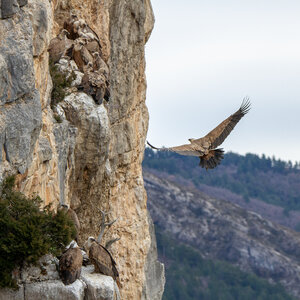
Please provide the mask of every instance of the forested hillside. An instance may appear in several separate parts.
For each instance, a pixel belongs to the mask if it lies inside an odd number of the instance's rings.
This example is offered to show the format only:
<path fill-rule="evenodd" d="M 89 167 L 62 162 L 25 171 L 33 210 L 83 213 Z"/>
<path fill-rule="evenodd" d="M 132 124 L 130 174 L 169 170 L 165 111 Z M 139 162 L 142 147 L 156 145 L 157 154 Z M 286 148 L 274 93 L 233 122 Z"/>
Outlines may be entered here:
<path fill-rule="evenodd" d="M 247 154 L 243 156 L 233 153 L 226 153 L 221 165 L 214 169 L 206 171 L 198 166 L 199 159 L 195 157 L 182 156 L 171 152 L 154 152 L 151 148 L 146 148 L 143 164 L 144 167 L 166 172 L 170 174 L 175 174 L 189 180 L 196 186 L 203 184 L 225 188 L 244 197 L 245 201 L 249 201 L 251 197 L 258 198 L 265 202 L 277 205 L 290 210 L 300 210 L 300 197 L 299 193 L 300 187 L 300 172 L 298 164 L 294 165 L 290 162 L 286 162 L 272 158 L 268 158 L 264 156 L 260 157 L 254 154 Z"/>
<path fill-rule="evenodd" d="M 256 275 L 240 271 L 239 269 L 224 261 L 215 261 L 202 258 L 201 254 L 194 248 L 174 240 L 168 235 L 164 234 L 160 228 L 156 227 L 157 244 L 160 261 L 164 262 L 166 267 L 166 282 L 163 300 L 193 300 L 197 299 L 206 300 L 214 300 L 218 299 L 227 300 L 251 300 L 255 299 L 262 300 L 292 300 L 294 298 L 286 293 L 284 289 L 281 285 L 272 285 L 265 280 L 256 276 Z"/>
<path fill-rule="evenodd" d="M 300 233 L 271 222 L 230 202 L 216 199 L 195 189 L 174 181 L 177 175 L 169 178 L 163 177 L 166 173 L 160 172 L 158 177 L 153 170 L 148 169 L 143 172 L 144 182 L 148 198 L 147 205 L 155 225 L 158 230 L 157 234 L 159 254 L 166 267 L 166 282 L 165 299 L 183 300 L 194 299 L 259 299 L 263 300 L 284 299 L 291 299 L 285 293 L 290 293 L 300 300 L 300 290 L 299 286 L 300 278 Z M 278 285 L 273 285 L 277 283 L 285 287 L 285 291 Z M 188 183 L 187 179 L 184 183 Z M 273 283 L 272 287 L 269 283 Z"/>
<path fill-rule="evenodd" d="M 199 167 L 199 158 L 195 157 L 182 156 L 171 152 L 161 152 L 155 151 L 146 147 L 143 164 L 144 169 L 149 169 L 169 179 L 174 179 L 174 181 L 183 185 L 196 188 L 214 197 L 224 199 L 235 203 L 247 209 L 253 210 L 272 220 L 296 229 L 300 227 L 299 220 L 300 214 L 300 175 L 299 164 L 294 164 L 273 158 L 264 156 L 260 157 L 254 154 L 247 154 L 244 156 L 233 153 L 226 153 L 222 163 L 215 169 L 206 171 L 205 169 Z M 289 217 L 290 211 L 297 211 L 299 210 Z M 236 195 L 240 196 L 240 199 L 236 200 Z M 257 201 L 261 201 L 267 205 L 264 205 Z M 263 215 L 267 212 L 269 215 Z"/>

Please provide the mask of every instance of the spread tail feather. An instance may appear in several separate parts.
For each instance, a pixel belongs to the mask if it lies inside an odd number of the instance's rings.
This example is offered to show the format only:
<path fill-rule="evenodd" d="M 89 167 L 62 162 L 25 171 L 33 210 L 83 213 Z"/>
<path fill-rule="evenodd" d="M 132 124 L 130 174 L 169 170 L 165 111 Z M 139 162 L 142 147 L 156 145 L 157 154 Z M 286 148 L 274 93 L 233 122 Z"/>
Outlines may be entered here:
<path fill-rule="evenodd" d="M 208 151 L 210 152 L 206 155 L 200 156 L 200 161 L 199 166 L 203 167 L 201 168 L 212 169 L 214 168 L 221 163 L 221 161 L 224 157 L 224 150 L 220 148 L 218 149 Z"/>

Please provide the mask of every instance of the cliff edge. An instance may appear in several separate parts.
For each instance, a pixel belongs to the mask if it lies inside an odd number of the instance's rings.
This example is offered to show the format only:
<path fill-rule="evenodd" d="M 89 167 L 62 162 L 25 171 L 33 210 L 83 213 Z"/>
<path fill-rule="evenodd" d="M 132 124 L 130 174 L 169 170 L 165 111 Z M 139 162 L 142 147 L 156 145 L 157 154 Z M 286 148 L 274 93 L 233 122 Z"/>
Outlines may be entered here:
<path fill-rule="evenodd" d="M 39 194 L 45 205 L 52 203 L 54 210 L 61 204 L 69 204 L 76 212 L 81 223 L 79 242 L 83 242 L 89 236 L 97 236 L 101 220 L 100 209 L 110 212 L 110 219 L 119 218 L 104 237 L 121 239 L 112 245 L 112 252 L 118 265 L 121 284 L 121 298 L 126 299 L 161 299 L 164 279 L 155 293 L 146 278 L 152 278 L 146 271 L 151 269 L 158 277 L 163 278 L 163 268 L 159 265 L 156 271 L 147 266 L 154 261 L 149 256 L 151 241 L 141 165 L 148 126 L 148 112 L 145 104 L 146 88 L 144 47 L 152 31 L 154 20 L 150 0 L 142 0 L 119 1 L 115 0 L 90 0 L 86 1 L 72 0 L 18 0 L 6 1 L 2 0 L 0 14 L 0 141 L 2 154 L 0 158 L 0 180 L 9 174 L 17 174 L 17 188 L 26 195 Z M 55 119 L 51 104 L 52 81 L 49 71 L 49 58 L 48 49 L 50 41 L 63 29 L 64 23 L 72 14 L 85 21 L 99 38 L 102 58 L 109 67 L 110 77 L 110 99 L 100 104 L 95 103 L 91 96 L 79 91 L 72 92 L 56 106 L 61 116 L 59 122 Z"/>

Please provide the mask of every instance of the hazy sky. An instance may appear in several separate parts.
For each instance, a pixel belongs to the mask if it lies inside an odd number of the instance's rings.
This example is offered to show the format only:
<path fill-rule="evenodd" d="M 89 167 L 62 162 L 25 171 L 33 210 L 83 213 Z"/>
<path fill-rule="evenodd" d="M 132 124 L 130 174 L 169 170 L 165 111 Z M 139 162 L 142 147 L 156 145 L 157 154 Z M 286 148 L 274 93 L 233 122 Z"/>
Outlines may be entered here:
<path fill-rule="evenodd" d="M 204 135 L 239 108 L 244 96 L 249 96 L 252 104 L 252 109 L 237 125 L 222 146 L 226 152 L 230 150 L 242 154 L 249 152 L 266 155 L 293 161 L 300 161 L 300 0 L 249 0 L 245 1 L 219 0 L 151 0 L 156 20 L 154 29 L 146 47 L 147 71 L 147 104 L 150 116 L 148 139 L 154 146 L 174 146 L 186 143 L 188 138 L 198 138 Z"/>

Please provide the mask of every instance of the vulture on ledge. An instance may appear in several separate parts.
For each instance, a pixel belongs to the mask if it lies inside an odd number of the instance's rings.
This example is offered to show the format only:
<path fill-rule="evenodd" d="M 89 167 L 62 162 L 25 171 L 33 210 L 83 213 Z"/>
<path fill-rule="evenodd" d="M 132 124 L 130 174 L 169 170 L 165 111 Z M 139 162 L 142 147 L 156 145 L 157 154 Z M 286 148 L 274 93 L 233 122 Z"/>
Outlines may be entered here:
<path fill-rule="evenodd" d="M 83 257 L 81 251 L 78 247 L 74 247 L 71 244 L 70 248 L 63 253 L 59 261 L 59 275 L 64 284 L 67 285 L 71 284 L 75 281 L 80 278 L 81 270 L 83 259 Z"/>
<path fill-rule="evenodd" d="M 115 280 L 119 287 L 120 287 L 119 275 L 116 265 L 116 263 L 111 254 L 108 250 L 97 242 L 93 237 L 89 237 L 87 242 L 86 242 L 84 247 L 89 256 L 90 261 L 94 265 L 96 273 L 100 273 L 105 275 L 110 276 Z"/>
<path fill-rule="evenodd" d="M 249 112 L 250 108 L 250 102 L 248 98 L 245 98 L 242 103 L 241 107 L 233 114 L 226 119 L 204 137 L 197 139 L 189 138 L 190 144 L 186 144 L 178 146 L 166 148 L 157 148 L 153 146 L 147 141 L 147 143 L 151 148 L 162 151 L 170 151 L 175 152 L 181 155 L 192 156 L 196 156 L 200 158 L 200 167 L 208 169 L 212 169 L 219 165 L 221 161 L 224 157 L 224 153 L 223 149 L 217 147 L 223 143 L 223 142 L 243 116 Z"/>

